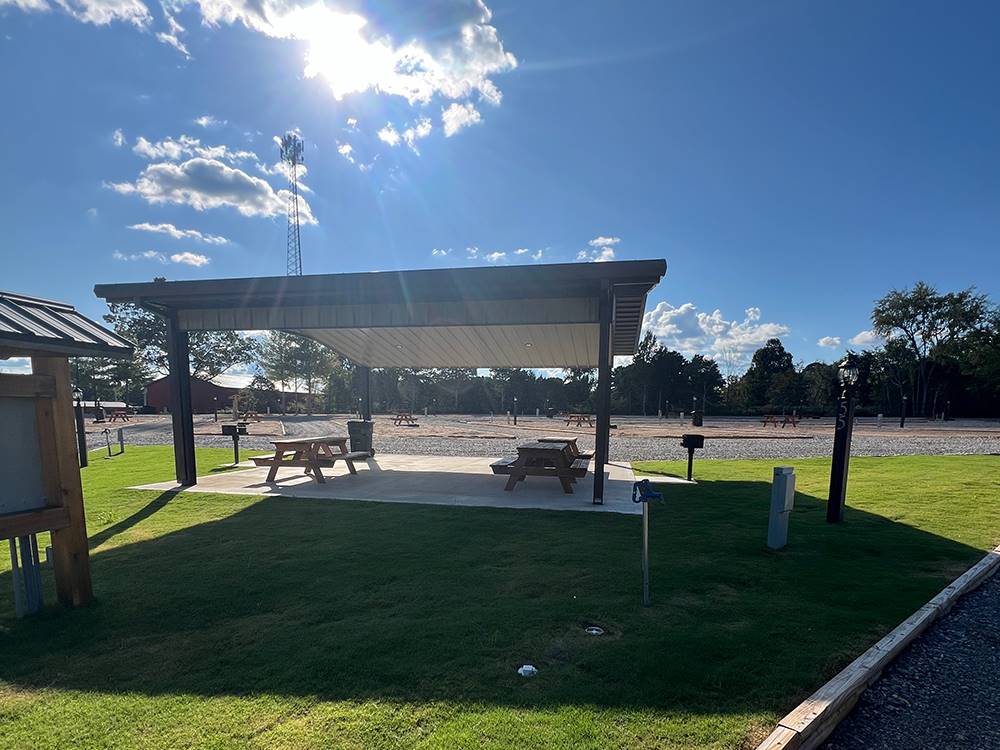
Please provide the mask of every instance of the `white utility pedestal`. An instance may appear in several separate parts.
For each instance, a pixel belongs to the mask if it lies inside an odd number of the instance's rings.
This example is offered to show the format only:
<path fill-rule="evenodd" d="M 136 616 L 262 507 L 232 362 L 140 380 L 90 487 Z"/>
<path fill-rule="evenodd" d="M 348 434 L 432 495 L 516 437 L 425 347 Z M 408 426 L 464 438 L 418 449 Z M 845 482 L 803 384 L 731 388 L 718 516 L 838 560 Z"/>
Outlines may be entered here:
<path fill-rule="evenodd" d="M 787 544 L 789 516 L 794 504 L 795 482 L 794 467 L 774 467 L 767 542 L 767 546 L 772 549 L 781 549 Z"/>

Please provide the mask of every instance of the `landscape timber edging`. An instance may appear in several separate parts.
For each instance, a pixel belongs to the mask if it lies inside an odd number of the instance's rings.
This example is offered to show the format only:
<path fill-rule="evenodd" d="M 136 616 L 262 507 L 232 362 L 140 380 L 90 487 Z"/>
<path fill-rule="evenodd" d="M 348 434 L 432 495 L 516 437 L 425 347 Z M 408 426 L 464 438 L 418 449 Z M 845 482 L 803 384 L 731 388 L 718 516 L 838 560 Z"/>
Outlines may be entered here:
<path fill-rule="evenodd" d="M 950 610 L 959 598 L 979 586 L 1000 568 L 1000 546 L 997 546 L 959 577 L 785 716 L 770 735 L 755 750 L 812 750 L 820 745 L 851 710 L 864 690 L 878 679 L 884 669 L 913 641 L 935 621 Z"/>

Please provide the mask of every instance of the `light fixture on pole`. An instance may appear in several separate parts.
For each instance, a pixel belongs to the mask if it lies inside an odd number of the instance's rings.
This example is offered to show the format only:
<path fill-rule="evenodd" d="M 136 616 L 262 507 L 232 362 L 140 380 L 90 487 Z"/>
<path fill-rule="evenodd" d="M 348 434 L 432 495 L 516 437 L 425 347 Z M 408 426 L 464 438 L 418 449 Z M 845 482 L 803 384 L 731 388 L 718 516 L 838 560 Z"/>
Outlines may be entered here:
<path fill-rule="evenodd" d="M 902 395 L 902 403 L 900 421 L 900 427 L 902 430 L 905 426 L 905 423 L 907 407 L 908 397 L 907 395 Z"/>
<path fill-rule="evenodd" d="M 82 468 L 88 466 L 88 457 L 84 421 L 84 415 L 82 402 L 83 394 L 82 390 L 78 386 L 73 389 L 72 395 L 75 401 L 74 413 L 77 439 L 78 455 L 79 463 Z"/>
<path fill-rule="evenodd" d="M 835 429 L 834 445 L 827 513 L 827 523 L 837 523 L 842 520 L 846 496 L 850 451 L 853 428 L 855 406 L 853 393 L 860 376 L 856 358 L 852 353 L 848 353 L 844 360 L 838 365 L 838 376 L 842 390 L 839 401 Z"/>

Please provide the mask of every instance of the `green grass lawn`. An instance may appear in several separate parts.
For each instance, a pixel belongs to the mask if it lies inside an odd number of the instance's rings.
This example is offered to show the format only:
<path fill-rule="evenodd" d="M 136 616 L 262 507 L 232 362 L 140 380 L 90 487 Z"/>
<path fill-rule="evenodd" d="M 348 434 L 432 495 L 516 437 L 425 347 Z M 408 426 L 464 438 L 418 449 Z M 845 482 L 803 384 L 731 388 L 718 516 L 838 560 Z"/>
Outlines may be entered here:
<path fill-rule="evenodd" d="M 788 548 L 774 554 L 764 544 L 772 461 L 697 462 L 697 486 L 670 486 L 652 512 L 652 608 L 640 607 L 639 518 L 618 515 L 141 492 L 122 488 L 172 477 L 170 449 L 130 447 L 124 456 L 94 462 L 84 473 L 96 604 L 73 612 L 55 607 L 28 621 L 13 618 L 6 552 L 0 565 L 0 747 L 26 748 L 750 748 L 784 712 L 904 618 L 1000 540 L 1000 457 L 854 458 L 845 523 L 831 528 L 824 520 L 829 461 L 794 459 L 799 485 Z M 201 472 L 229 460 L 229 450 L 199 450 Z M 642 470 L 679 473 L 680 463 L 643 463 Z M 539 676 L 525 680 L 514 672 L 525 661 L 538 666 Z M 594 622 L 609 632 L 599 639 L 581 633 Z"/>

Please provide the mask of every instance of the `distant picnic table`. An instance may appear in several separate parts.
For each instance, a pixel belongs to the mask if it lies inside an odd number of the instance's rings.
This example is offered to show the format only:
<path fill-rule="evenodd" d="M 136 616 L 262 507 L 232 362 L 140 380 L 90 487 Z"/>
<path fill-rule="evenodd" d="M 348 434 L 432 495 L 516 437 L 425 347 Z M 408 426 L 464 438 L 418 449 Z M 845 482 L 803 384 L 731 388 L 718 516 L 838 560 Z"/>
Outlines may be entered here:
<path fill-rule="evenodd" d="M 779 419 L 782 419 L 780 426 L 783 428 L 789 424 L 794 427 L 797 427 L 799 419 L 796 415 L 764 415 L 762 422 L 762 426 L 766 427 L 768 424 L 772 424 L 777 428 L 779 425 Z"/>
<path fill-rule="evenodd" d="M 511 491 L 528 476 L 541 476 L 556 477 L 567 495 L 573 493 L 572 485 L 577 479 L 586 476 L 590 460 L 589 456 L 579 454 L 575 441 L 555 441 L 551 439 L 543 439 L 522 444 L 517 447 L 518 455 L 501 459 L 491 464 L 493 473 L 499 475 L 509 475 L 504 490 Z"/>
<path fill-rule="evenodd" d="M 332 468 L 337 461 L 343 461 L 352 475 L 357 473 L 353 462 L 370 458 L 367 452 L 349 452 L 347 447 L 349 438 L 341 436 L 318 436 L 271 441 L 275 448 L 273 455 L 252 457 L 256 466 L 270 466 L 266 481 L 274 482 L 279 468 L 305 468 L 305 474 L 310 475 L 319 483 L 326 483 L 321 468 Z M 337 452 L 332 451 L 332 447 L 337 447 Z"/>
<path fill-rule="evenodd" d="M 393 418 L 393 422 L 395 426 L 402 426 L 404 423 L 408 426 L 418 426 L 418 424 L 414 418 L 411 411 L 400 411 Z"/>
<path fill-rule="evenodd" d="M 108 421 L 112 422 L 119 421 L 127 422 L 131 421 L 129 411 L 126 409 L 113 409 L 109 411 L 111 417 Z"/>
<path fill-rule="evenodd" d="M 566 416 L 566 425 L 569 426 L 574 423 L 578 427 L 583 427 L 585 422 L 589 426 L 593 427 L 594 425 L 592 418 L 590 414 L 572 413 L 567 415 Z"/>

